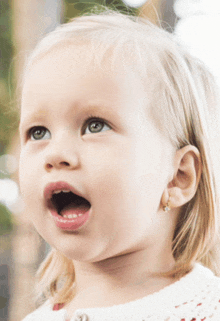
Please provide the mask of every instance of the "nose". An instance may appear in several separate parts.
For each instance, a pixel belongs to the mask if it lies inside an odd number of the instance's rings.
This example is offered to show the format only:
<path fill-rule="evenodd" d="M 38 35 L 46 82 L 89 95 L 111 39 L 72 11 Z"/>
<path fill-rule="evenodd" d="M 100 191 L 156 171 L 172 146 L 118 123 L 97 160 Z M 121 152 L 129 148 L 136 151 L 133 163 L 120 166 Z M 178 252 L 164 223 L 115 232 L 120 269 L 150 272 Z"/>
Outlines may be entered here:
<path fill-rule="evenodd" d="M 46 171 L 49 171 L 53 169 L 65 169 L 69 170 L 76 169 L 80 166 L 80 163 L 79 156 L 76 150 L 76 146 L 74 147 L 73 141 L 70 147 L 69 144 L 66 144 L 61 141 L 58 142 L 52 142 L 47 152 L 45 159 L 45 167 Z"/>

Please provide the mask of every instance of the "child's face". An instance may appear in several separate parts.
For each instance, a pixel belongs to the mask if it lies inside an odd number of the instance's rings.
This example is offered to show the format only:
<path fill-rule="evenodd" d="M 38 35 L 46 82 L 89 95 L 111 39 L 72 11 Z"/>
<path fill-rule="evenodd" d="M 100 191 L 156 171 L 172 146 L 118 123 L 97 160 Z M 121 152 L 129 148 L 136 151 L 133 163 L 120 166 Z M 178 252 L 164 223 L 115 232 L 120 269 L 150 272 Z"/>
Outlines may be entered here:
<path fill-rule="evenodd" d="M 106 64 L 102 69 L 93 65 L 85 67 L 84 61 L 74 62 L 73 53 L 74 49 L 70 44 L 62 48 L 54 50 L 36 62 L 32 67 L 24 83 L 21 111 L 21 136 L 20 181 L 21 190 L 28 214 L 38 231 L 46 241 L 69 257 L 76 260 L 96 261 L 120 254 L 145 248 L 155 251 L 164 246 L 164 239 L 171 240 L 174 225 L 168 214 L 162 211 L 161 197 L 172 170 L 172 148 L 168 141 L 157 131 L 152 121 L 147 115 L 146 110 L 150 107 L 147 96 L 138 77 L 134 74 L 120 69 L 113 73 Z M 67 208 L 61 213 L 83 213 L 76 218 L 62 218 L 65 223 L 57 223 L 57 215 L 53 216 L 44 197 L 45 187 L 54 182 L 65 182 L 72 186 L 77 192 L 92 204 L 85 214 L 85 206 L 80 209 Z M 44 127 L 31 132 L 27 134 L 30 129 L 37 126 Z M 104 121 L 95 120 L 90 124 L 88 118 L 100 118 Z"/>

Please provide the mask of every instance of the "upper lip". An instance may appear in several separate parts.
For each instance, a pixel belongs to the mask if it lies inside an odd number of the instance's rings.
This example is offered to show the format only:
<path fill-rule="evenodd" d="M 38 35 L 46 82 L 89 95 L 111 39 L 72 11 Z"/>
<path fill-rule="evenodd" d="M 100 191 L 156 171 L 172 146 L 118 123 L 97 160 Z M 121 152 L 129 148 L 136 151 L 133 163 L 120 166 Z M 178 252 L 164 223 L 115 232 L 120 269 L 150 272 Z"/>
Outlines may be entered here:
<path fill-rule="evenodd" d="M 44 190 L 44 199 L 47 201 L 51 200 L 53 193 L 58 190 L 69 190 L 73 193 L 81 197 L 83 197 L 83 196 L 77 189 L 66 182 L 62 181 L 58 181 L 60 182 L 54 182 L 47 184 Z"/>

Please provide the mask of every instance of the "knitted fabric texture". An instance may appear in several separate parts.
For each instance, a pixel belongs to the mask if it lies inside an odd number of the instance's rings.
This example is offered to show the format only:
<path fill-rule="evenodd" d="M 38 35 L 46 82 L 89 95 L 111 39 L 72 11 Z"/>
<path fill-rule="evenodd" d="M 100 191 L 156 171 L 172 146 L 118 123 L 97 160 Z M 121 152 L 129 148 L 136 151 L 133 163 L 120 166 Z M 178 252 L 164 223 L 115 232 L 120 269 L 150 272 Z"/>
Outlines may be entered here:
<path fill-rule="evenodd" d="M 174 283 L 155 293 L 134 301 L 110 307 L 93 308 L 77 309 L 74 314 L 70 321 L 129 321 L 127 320 L 137 321 L 220 321 L 220 278 L 216 277 L 210 270 L 197 263 L 191 272 Z M 31 314 L 26 317 L 23 321 L 66 321 L 67 317 L 65 308 L 55 311 L 50 303 L 47 302 Z"/>

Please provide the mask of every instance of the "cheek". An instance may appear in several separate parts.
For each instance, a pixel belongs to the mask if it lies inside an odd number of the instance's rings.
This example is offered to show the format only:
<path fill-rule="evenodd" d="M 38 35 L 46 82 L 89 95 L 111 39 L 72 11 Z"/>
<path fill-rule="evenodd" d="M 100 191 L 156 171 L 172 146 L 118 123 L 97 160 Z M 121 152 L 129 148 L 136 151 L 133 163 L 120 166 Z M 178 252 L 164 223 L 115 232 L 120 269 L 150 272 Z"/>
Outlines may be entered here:
<path fill-rule="evenodd" d="M 160 177 L 161 157 L 146 153 L 143 153 L 143 146 L 137 147 L 137 144 L 130 144 L 128 149 L 121 145 L 116 151 L 106 150 L 101 154 L 96 154 L 90 153 L 90 160 L 88 163 L 87 182 L 90 187 L 89 190 L 92 191 L 92 197 L 99 205 L 103 204 L 106 209 L 106 202 L 118 212 L 126 210 L 132 213 L 137 212 L 141 212 L 148 207 L 150 209 L 155 212 L 159 205 L 162 192 L 163 185 Z"/>
<path fill-rule="evenodd" d="M 20 155 L 19 166 L 19 183 L 22 196 L 25 202 L 26 201 L 27 201 L 30 196 L 31 192 L 32 194 L 33 192 L 36 187 L 37 181 L 37 177 L 39 177 L 39 173 L 34 158 L 30 160 L 27 153 L 25 151 L 21 151 Z"/>
<path fill-rule="evenodd" d="M 28 173 L 28 162 L 26 156 L 25 158 L 25 154 L 21 151 L 19 159 L 19 181 L 20 189 L 23 196 L 24 192 L 24 189 L 25 183 L 27 179 Z"/>
<path fill-rule="evenodd" d="M 163 185 L 164 182 L 160 180 L 160 177 L 153 175 L 155 174 L 148 173 L 138 177 L 136 181 L 136 186 L 134 186 L 135 190 L 139 192 L 135 193 L 136 199 L 137 208 L 141 211 L 146 211 L 146 214 L 147 212 L 149 216 L 155 216 L 158 211 L 160 207 L 161 199 L 163 191 L 164 183 Z"/>
<path fill-rule="evenodd" d="M 19 168 L 19 180 L 20 190 L 24 208 L 23 209 L 22 216 L 28 221 L 32 223 L 40 234 L 42 230 L 42 215 L 38 215 L 43 212 L 42 204 L 40 200 L 42 195 L 39 193 L 41 184 L 40 179 L 41 174 L 39 171 L 39 161 L 37 161 L 33 158 L 30 160 L 27 153 L 22 151 L 20 155 Z"/>
<path fill-rule="evenodd" d="M 138 204 L 140 208 L 145 205 L 154 213 L 158 210 L 158 208 L 165 184 L 165 165 L 163 162 L 161 150 L 155 148 L 149 149 L 145 149 L 145 151 L 138 149 L 135 155 L 134 163 L 133 178 L 133 189 L 137 191 L 136 195 Z"/>

